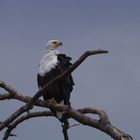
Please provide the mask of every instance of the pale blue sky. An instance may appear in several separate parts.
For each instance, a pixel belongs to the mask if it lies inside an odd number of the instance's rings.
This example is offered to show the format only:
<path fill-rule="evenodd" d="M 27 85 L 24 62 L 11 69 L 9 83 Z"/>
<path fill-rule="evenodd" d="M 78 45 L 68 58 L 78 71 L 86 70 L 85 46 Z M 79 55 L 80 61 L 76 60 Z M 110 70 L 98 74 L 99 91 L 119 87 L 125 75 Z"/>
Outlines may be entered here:
<path fill-rule="evenodd" d="M 140 127 L 138 123 L 140 116 L 139 108 L 140 104 L 139 100 L 140 100 L 140 47 L 140 0 L 77 0 L 21 0 L 0 0 L 0 63 L 1 67 L 0 72 L 0 80 L 4 80 L 26 95 L 33 96 L 37 90 L 36 75 L 38 68 L 38 64 L 43 54 L 44 48 L 43 46 L 45 42 L 51 39 L 58 39 L 62 41 L 64 45 L 60 50 L 62 53 L 66 53 L 73 58 L 73 62 L 86 50 L 96 49 L 100 48 L 108 50 L 110 54 L 90 57 L 73 73 L 74 80 L 76 85 L 74 88 L 71 98 L 72 106 L 76 108 L 80 107 L 97 106 L 106 110 L 113 124 L 128 133 L 132 135 L 135 139 L 139 139 L 139 133 Z M 17 138 L 10 138 L 23 140 L 28 139 L 43 139 L 62 140 L 63 136 L 61 131 L 61 127 L 59 123 L 56 119 L 46 118 L 38 118 L 24 123 L 15 129 L 14 133 L 19 135 Z M 89 139 L 111 140 L 111 138 L 95 129 L 83 126 L 78 126 L 69 130 L 69 135 L 71 140 L 78 139 L 84 140 Z M 21 105 L 21 103 L 13 101 L 4 101 L 0 103 L 0 112 L 1 110 L 0 121 Z"/>

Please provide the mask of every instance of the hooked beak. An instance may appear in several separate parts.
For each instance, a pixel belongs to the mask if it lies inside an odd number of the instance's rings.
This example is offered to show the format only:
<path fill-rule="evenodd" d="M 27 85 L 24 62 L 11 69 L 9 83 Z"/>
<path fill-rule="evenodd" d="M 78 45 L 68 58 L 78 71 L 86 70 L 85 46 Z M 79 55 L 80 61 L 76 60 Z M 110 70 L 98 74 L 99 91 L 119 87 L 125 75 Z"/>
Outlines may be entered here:
<path fill-rule="evenodd" d="M 60 41 L 59 46 L 62 46 L 64 44 L 61 42 Z"/>

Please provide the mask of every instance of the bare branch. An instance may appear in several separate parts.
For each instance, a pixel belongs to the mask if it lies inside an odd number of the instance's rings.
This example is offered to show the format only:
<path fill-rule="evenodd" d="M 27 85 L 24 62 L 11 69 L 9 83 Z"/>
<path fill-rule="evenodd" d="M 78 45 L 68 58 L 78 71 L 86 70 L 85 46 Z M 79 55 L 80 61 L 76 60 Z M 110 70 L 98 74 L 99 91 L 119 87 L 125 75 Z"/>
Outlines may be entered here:
<path fill-rule="evenodd" d="M 0 81 L 0 87 L 4 89 L 10 93 L 12 97 L 15 93 L 16 94 L 17 91 L 9 85 L 7 84 L 4 83 L 6 82 Z"/>
<path fill-rule="evenodd" d="M 69 106 L 55 105 L 57 106 L 51 105 L 58 111 L 64 111 L 68 114 L 68 118 L 72 118 L 76 120 L 80 123 L 84 125 L 91 126 L 89 127 L 97 128 L 99 130 L 104 132 L 109 135 L 116 140 L 132 140 L 132 137 L 127 134 L 126 134 L 117 128 L 112 125 L 108 120 L 108 117 L 105 111 L 101 109 L 97 108 L 84 108 L 75 110 L 72 108 L 67 107 Z M 52 113 L 48 111 L 43 111 L 45 112 L 36 112 L 30 113 L 24 116 L 22 116 L 18 119 L 9 125 L 7 130 L 5 134 L 5 136 L 3 140 L 7 140 L 8 137 L 12 130 L 19 124 L 25 120 L 29 119 L 33 117 L 49 116 L 53 116 L 53 114 Z M 63 132 L 65 140 L 67 140 L 68 136 L 67 131 L 70 127 L 69 125 L 63 125 Z M 85 115 L 83 114 L 87 114 L 89 113 L 96 114 L 100 116 L 99 120 L 95 119 Z M 103 120 L 106 119 L 107 117 L 107 120 Z M 126 139 L 123 139 L 124 138 Z"/>
<path fill-rule="evenodd" d="M 76 62 L 63 73 L 59 75 L 50 81 L 42 88 L 34 95 L 28 103 L 20 108 L 9 117 L 0 125 L 0 131 L 14 120 L 23 113 L 29 110 L 33 107 L 34 104 L 41 95 L 47 88 L 49 86 L 58 80 L 62 79 L 70 73 L 74 71 L 88 56 L 98 54 L 107 53 L 109 52 L 104 50 L 98 49 L 100 50 L 89 51 L 85 52 Z M 3 82 L 0 82 L 0 86 L 3 87 Z M 9 89 L 5 88 L 8 92 L 10 92 Z M 16 92 L 15 90 L 14 95 Z"/>
<path fill-rule="evenodd" d="M 51 113 L 53 112 L 47 111 L 43 111 L 41 112 L 30 112 L 25 115 L 22 116 L 15 121 L 11 123 L 8 127 L 8 128 L 5 133 L 3 139 L 3 140 L 7 140 L 10 135 L 11 137 L 11 132 L 14 128 L 18 127 L 16 126 L 18 125 L 24 121 L 29 119 L 32 118 L 45 116 L 46 117 L 51 116 L 55 116 Z"/>
<path fill-rule="evenodd" d="M 100 50 L 101 49 L 98 50 L 85 52 L 70 68 L 63 73 L 59 75 L 53 79 L 40 90 L 31 98 L 32 97 L 25 96 L 13 88 L 2 81 L 0 81 L 0 87 L 1 87 L 7 91 L 9 93 L 0 94 L 0 100 L 11 99 L 16 99 L 26 103 L 25 105 L 20 108 L 6 119 L 6 120 L 0 123 L 0 132 L 3 128 L 7 127 L 7 131 L 5 133 L 3 140 L 7 140 L 10 135 L 14 135 L 10 133 L 16 126 L 26 120 L 34 117 L 47 116 L 53 116 L 53 115 L 50 111 L 38 112 L 29 113 L 20 117 L 19 116 L 25 112 L 31 109 L 33 105 L 35 105 L 47 108 L 48 106 L 46 102 L 39 99 L 38 99 L 41 95 L 42 92 L 47 89 L 48 85 L 49 86 L 58 80 L 62 79 L 70 73 L 72 73 L 88 56 L 98 54 L 104 53 L 108 53 L 108 51 Z M 67 119 L 72 118 L 84 125 L 86 125 L 97 129 L 109 135 L 116 140 L 132 140 L 132 137 L 127 134 L 126 134 L 117 128 L 112 125 L 107 114 L 104 110 L 97 108 L 89 108 L 91 107 L 75 110 L 66 106 L 58 105 L 60 104 L 54 105 L 53 104 L 48 107 L 57 110 L 55 111 L 60 111 L 65 112 L 68 114 Z M 64 123 L 63 128 L 63 132 L 65 140 L 68 140 L 68 135 L 67 131 L 70 127 L 68 123 Z M 99 117 L 99 119 L 95 119 L 94 117 L 90 117 L 86 114 L 88 113 L 93 114 L 97 114 Z"/>
<path fill-rule="evenodd" d="M 110 121 L 109 118 L 106 112 L 102 109 L 96 107 L 90 108 L 92 107 L 86 107 L 88 108 L 78 109 L 77 111 L 83 114 L 85 114 L 90 113 L 99 115 L 100 121 L 100 123 L 104 123 L 107 124 L 108 123 L 109 125 Z"/>
<path fill-rule="evenodd" d="M 15 93 L 13 97 L 13 94 L 10 94 L 13 92 L 10 93 L 3 93 L 1 94 L 0 92 L 0 100 L 4 100 L 9 99 L 7 100 L 11 99 L 15 99 L 21 101 L 25 103 L 28 103 L 32 98 L 33 97 L 26 96 L 25 97 L 22 93 L 18 92 Z M 35 105 L 39 107 L 46 107 L 46 102 L 42 101 L 44 100 L 39 99 L 35 102 L 34 106 Z"/>
<path fill-rule="evenodd" d="M 115 127 L 111 125 L 110 120 L 109 122 L 109 118 L 105 111 L 101 109 L 97 108 L 93 107 L 95 108 L 89 108 L 91 107 L 75 110 L 66 106 L 64 106 L 57 104 L 59 105 L 54 106 L 54 105 L 49 106 L 53 108 L 54 108 L 58 111 L 62 111 L 63 113 L 63 111 L 68 113 L 68 117 L 71 118 L 75 119 L 76 120 L 82 124 L 87 125 L 91 127 L 94 127 L 110 135 L 110 136 L 115 138 L 115 140 L 131 140 L 132 138 L 128 135 L 124 133 Z M 95 118 L 90 118 L 89 116 L 81 115 L 84 114 L 88 114 L 86 113 L 90 113 L 99 115 L 100 120 L 93 119 Z M 29 117 L 27 116 L 26 116 L 27 118 Z M 9 130 L 10 129 L 6 130 L 9 131 Z M 31 114 L 30 116 L 32 116 Z M 18 120 L 17 122 L 19 122 Z"/>
<path fill-rule="evenodd" d="M 96 108 L 87 108 L 75 110 L 72 108 L 70 108 L 66 106 L 56 105 L 57 106 L 53 106 L 53 108 L 59 111 L 63 111 L 62 110 L 68 114 L 68 118 L 72 118 L 84 125 L 90 126 L 91 127 L 96 128 L 101 131 L 102 131 L 109 135 L 116 140 L 132 140 L 132 137 L 130 135 L 126 134 L 117 128 L 113 126 L 109 120 L 109 118 L 107 114 L 104 110 Z M 86 113 L 91 113 L 99 115 L 99 120 L 92 118 L 86 115 L 83 114 L 88 114 Z"/>
<path fill-rule="evenodd" d="M 64 123 L 62 125 L 62 131 L 64 136 L 64 140 L 69 140 L 68 131 L 69 127 L 69 123 L 67 119 L 65 122 L 64 120 Z"/>

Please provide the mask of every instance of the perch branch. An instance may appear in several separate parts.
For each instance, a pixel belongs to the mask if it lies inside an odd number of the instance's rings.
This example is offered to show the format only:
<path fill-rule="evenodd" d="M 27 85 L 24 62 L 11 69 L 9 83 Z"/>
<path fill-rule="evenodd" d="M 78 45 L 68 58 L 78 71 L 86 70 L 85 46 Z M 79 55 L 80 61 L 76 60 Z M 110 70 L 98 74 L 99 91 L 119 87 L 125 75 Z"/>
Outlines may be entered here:
<path fill-rule="evenodd" d="M 39 99 L 38 99 L 41 95 L 42 92 L 50 85 L 58 80 L 62 79 L 70 73 L 74 71 L 88 56 L 98 54 L 104 53 L 108 53 L 107 51 L 101 50 L 96 50 L 94 51 L 88 51 L 83 54 L 70 68 L 60 75 L 59 75 L 52 80 L 47 84 L 32 97 L 24 96 L 8 85 L 1 81 L 0 82 L 0 87 L 4 88 L 8 93 L 2 94 L 0 94 L 0 100 L 11 99 L 17 99 L 26 103 L 28 103 L 27 104 L 18 109 L 18 110 L 8 117 L 5 121 L 1 122 L 0 126 L 0 130 L 1 130 L 6 127 L 8 127 L 7 131 L 5 132 L 5 136 L 3 140 L 5 140 L 12 134 L 10 134 L 13 129 L 19 124 L 23 121 L 30 118 L 31 118 L 35 116 L 37 117 L 34 112 L 34 115 L 29 113 L 25 116 L 18 117 L 21 115 L 21 114 L 31 109 L 33 105 L 41 106 L 44 107 L 48 107 L 46 103 Z M 132 137 L 125 133 L 121 131 L 117 128 L 112 125 L 106 112 L 103 110 L 96 108 L 87 108 L 75 110 L 66 106 L 58 105 L 51 105 L 50 108 L 54 108 L 57 111 L 67 112 L 68 116 L 68 120 L 70 118 L 72 118 L 84 125 L 88 125 L 88 126 L 96 128 L 104 132 L 109 135 L 116 140 L 132 140 Z M 65 123 L 63 131 L 65 133 L 64 135 L 66 140 L 68 140 L 67 130 L 69 127 Z M 90 113 L 99 115 L 99 120 L 97 119 L 92 118 L 86 115 L 84 115 L 88 113 Z M 52 115 L 49 111 L 48 113 L 49 115 L 47 116 L 51 116 Z M 38 117 L 42 115 L 37 115 L 39 116 Z M 44 115 L 43 113 L 42 117 Z"/>
<path fill-rule="evenodd" d="M 57 111 L 66 111 L 68 114 L 68 118 L 72 118 L 79 122 L 80 123 L 84 125 L 91 126 L 89 127 L 97 128 L 99 130 L 104 132 L 109 135 L 116 140 L 132 140 L 132 137 L 130 135 L 126 134 L 117 128 L 113 126 L 109 120 L 108 121 L 108 116 L 106 112 L 104 110 L 97 108 L 89 108 L 91 107 L 74 110 L 73 108 L 66 107 L 68 106 L 56 105 L 57 106 L 52 105 L 56 110 Z M 7 140 L 7 139 L 11 132 L 17 125 L 26 120 L 35 117 L 48 116 L 52 116 L 54 115 L 50 112 L 48 111 L 44 111 L 42 112 L 31 112 L 23 116 L 22 116 L 15 121 L 11 123 L 8 127 L 7 131 L 5 133 L 3 140 Z M 99 119 L 92 118 L 83 114 L 89 114 L 87 113 L 96 114 L 100 116 Z M 69 125 L 63 125 L 63 132 L 66 140 L 67 134 L 67 130 L 69 127 Z"/>
<path fill-rule="evenodd" d="M 59 75 L 51 80 L 42 88 L 34 95 L 28 103 L 17 110 L 6 119 L 6 120 L 1 123 L 0 127 L 0 131 L 9 124 L 13 121 L 23 113 L 31 109 L 32 108 L 34 104 L 41 95 L 47 88 L 49 86 L 58 80 L 62 79 L 70 73 L 74 71 L 88 56 L 93 55 L 105 53 L 107 53 L 109 52 L 104 50 L 98 49 L 100 50 L 88 51 L 86 52 L 82 55 L 81 56 L 76 62 L 63 73 Z M 9 91 L 6 89 L 9 93 L 11 91 Z"/>

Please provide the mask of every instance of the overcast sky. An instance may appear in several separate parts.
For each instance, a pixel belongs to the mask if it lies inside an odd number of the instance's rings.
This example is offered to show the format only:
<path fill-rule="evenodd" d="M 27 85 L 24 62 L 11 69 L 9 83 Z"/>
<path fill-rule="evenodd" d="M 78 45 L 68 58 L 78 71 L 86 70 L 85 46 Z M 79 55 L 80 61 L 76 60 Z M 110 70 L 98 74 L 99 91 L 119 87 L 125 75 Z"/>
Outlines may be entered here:
<path fill-rule="evenodd" d="M 140 113 L 139 109 L 140 105 L 140 33 L 140 0 L 56 0 L 0 0 L 0 79 L 11 85 L 25 95 L 32 96 L 36 93 L 37 89 L 36 76 L 38 69 L 38 64 L 43 54 L 45 42 L 51 39 L 58 39 L 62 41 L 64 45 L 60 49 L 61 53 L 65 53 L 73 58 L 72 63 L 85 51 L 101 48 L 109 51 L 109 54 L 104 54 L 90 57 L 83 63 L 78 68 L 73 74 L 75 86 L 71 96 L 71 103 L 74 108 L 79 108 L 91 106 L 96 106 L 106 110 L 113 124 L 122 130 L 132 135 L 134 139 L 139 139 L 139 135 L 140 127 L 139 123 Z M 41 139 L 63 140 L 63 136 L 61 130 L 61 126 L 57 119 L 51 118 L 41 118 L 37 119 L 33 119 L 24 123 L 17 127 L 13 132 L 19 136 L 10 140 Z M 82 125 L 70 129 L 69 134 L 70 140 L 80 139 L 83 140 L 87 139 L 104 140 L 111 140 L 110 137 L 103 133 L 94 129 Z M 17 101 L 2 101 L 0 104 L 0 122 L 11 114 L 10 113 L 14 111 L 23 104 Z M 1 133 L 0 140 L 2 135 Z"/>

